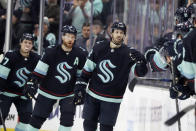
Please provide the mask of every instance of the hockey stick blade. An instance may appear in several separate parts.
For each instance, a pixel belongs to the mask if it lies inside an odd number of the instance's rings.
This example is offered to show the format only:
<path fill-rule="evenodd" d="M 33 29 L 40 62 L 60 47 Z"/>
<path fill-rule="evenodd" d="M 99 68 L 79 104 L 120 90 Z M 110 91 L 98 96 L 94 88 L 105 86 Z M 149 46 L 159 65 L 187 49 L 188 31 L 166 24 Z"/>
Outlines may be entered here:
<path fill-rule="evenodd" d="M 137 78 L 133 78 L 129 84 L 129 86 L 128 87 L 131 92 L 133 92 L 134 88 L 138 81 Z"/>
<path fill-rule="evenodd" d="M 195 103 L 194 105 L 191 105 L 185 108 L 181 111 L 175 115 L 171 118 L 166 121 L 165 123 L 167 126 L 171 126 L 172 125 L 177 121 L 188 112 L 193 109 L 196 108 L 196 107 Z"/>

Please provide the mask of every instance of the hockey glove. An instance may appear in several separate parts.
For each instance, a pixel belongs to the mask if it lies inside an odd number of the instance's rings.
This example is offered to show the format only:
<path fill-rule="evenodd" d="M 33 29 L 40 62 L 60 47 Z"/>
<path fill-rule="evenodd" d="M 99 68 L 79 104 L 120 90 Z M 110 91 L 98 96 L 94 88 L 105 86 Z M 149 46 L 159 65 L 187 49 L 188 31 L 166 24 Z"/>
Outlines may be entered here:
<path fill-rule="evenodd" d="M 174 90 L 173 88 L 169 88 L 170 98 L 173 99 L 179 98 L 178 97 L 178 91 Z"/>
<path fill-rule="evenodd" d="M 86 92 L 86 86 L 87 84 L 86 83 L 84 84 L 80 82 L 77 81 L 75 86 L 74 93 L 75 97 L 74 95 L 74 100 L 73 101 L 75 105 L 80 105 L 84 103 Z"/>
<path fill-rule="evenodd" d="M 152 48 L 154 47 L 147 49 L 145 53 L 145 57 L 147 61 L 150 61 L 151 56 L 154 56 L 155 53 L 159 51 L 158 50 L 157 48 Z"/>
<path fill-rule="evenodd" d="M 178 95 L 178 99 L 183 100 L 190 98 L 190 94 L 188 93 L 182 93 L 179 97 Z"/>
<path fill-rule="evenodd" d="M 170 91 L 171 89 L 170 94 L 170 96 L 172 99 L 171 94 L 172 93 L 173 93 L 172 96 L 173 94 L 173 99 L 176 98 L 181 99 L 179 100 L 184 100 L 190 97 L 191 93 L 190 89 L 186 86 L 183 86 L 179 84 L 175 84 L 177 85 L 171 86 Z"/>
<path fill-rule="evenodd" d="M 34 81 L 33 83 L 33 80 L 29 80 L 31 81 L 28 81 L 24 87 L 24 88 L 23 92 L 25 96 L 29 99 L 33 99 L 32 98 L 36 100 L 35 95 L 37 93 L 37 89 L 38 87 L 36 82 Z"/>
<path fill-rule="evenodd" d="M 146 61 L 144 55 L 143 55 L 138 51 L 134 49 L 131 49 L 131 54 L 130 55 L 132 60 L 136 62 L 137 63 L 146 63 Z"/>

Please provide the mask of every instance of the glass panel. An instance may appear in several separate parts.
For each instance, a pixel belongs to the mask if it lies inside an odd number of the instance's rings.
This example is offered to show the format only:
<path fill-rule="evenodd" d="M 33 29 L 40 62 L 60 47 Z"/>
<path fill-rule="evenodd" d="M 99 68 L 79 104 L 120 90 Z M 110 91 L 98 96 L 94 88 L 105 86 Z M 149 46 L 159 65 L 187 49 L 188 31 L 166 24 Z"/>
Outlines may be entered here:
<path fill-rule="evenodd" d="M 178 1 L 168 0 L 127 0 L 128 10 L 127 21 L 128 25 L 127 41 L 127 45 L 131 46 L 144 53 L 147 47 L 153 46 L 158 38 L 168 32 L 173 31 L 174 12 L 176 8 L 177 2 Z M 152 77 L 163 78 L 170 77 L 170 73 L 166 72 L 153 73 L 149 70 L 147 77 Z M 162 83 L 160 85 L 160 82 L 156 83 L 153 82 L 153 85 L 155 84 L 159 86 L 165 86 L 168 84 Z M 152 85 L 152 83 L 150 82 L 142 81 L 142 83 L 148 84 Z"/>

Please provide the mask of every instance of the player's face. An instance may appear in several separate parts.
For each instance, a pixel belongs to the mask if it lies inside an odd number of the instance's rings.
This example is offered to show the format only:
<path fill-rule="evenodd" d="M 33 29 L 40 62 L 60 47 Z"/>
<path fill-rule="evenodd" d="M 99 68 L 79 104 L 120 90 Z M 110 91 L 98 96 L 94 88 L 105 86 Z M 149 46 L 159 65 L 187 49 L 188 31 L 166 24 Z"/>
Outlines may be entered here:
<path fill-rule="evenodd" d="M 77 37 L 73 34 L 69 33 L 65 33 L 62 37 L 63 42 L 64 46 L 68 48 L 72 48 L 76 38 Z"/>
<path fill-rule="evenodd" d="M 123 42 L 125 35 L 124 36 L 124 31 L 116 29 L 115 29 L 112 34 L 112 42 L 116 44 L 121 44 Z"/>
<path fill-rule="evenodd" d="M 33 46 L 33 42 L 30 40 L 24 40 L 20 43 L 21 49 L 20 47 L 21 52 L 26 53 L 28 53 L 32 50 Z"/>

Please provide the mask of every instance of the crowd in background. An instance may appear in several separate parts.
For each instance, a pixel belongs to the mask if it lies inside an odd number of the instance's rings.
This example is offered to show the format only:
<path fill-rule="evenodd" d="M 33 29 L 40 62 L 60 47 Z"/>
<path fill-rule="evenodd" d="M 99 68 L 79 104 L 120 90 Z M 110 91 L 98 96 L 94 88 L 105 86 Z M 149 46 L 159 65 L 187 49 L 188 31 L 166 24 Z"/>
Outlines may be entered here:
<path fill-rule="evenodd" d="M 83 37 L 87 40 L 90 36 L 90 29 L 91 5 L 93 2 L 93 19 L 97 21 L 94 22 L 95 27 L 93 27 L 93 32 L 96 33 L 92 36 L 96 37 L 100 34 L 108 34 L 104 30 L 108 24 L 112 22 L 112 10 L 111 6 L 112 4 L 112 0 L 95 0 L 92 2 L 89 0 L 64 0 L 63 11 L 63 25 L 74 25 L 77 29 L 79 42 Z M 36 39 L 39 34 L 39 16 L 40 0 L 15 0 L 14 3 L 14 7 L 12 19 L 12 36 L 11 49 L 17 48 L 19 40 L 23 33 L 33 33 Z M 46 0 L 45 4 L 44 17 L 43 22 L 44 20 L 43 33 L 43 49 L 50 45 L 58 44 L 59 27 L 60 13 L 60 0 Z M 2 27 L 0 30 L 0 50 L 3 54 L 3 48 L 5 40 L 6 13 L 7 1 L 5 0 L 0 0 L 0 26 Z M 38 46 L 37 39 L 34 44 L 34 50 L 36 51 Z M 89 25 L 86 30 L 85 25 Z"/>
<path fill-rule="evenodd" d="M 125 39 L 125 43 L 143 52 L 147 46 L 151 46 L 163 33 L 169 32 L 173 29 L 174 17 L 174 11 L 176 7 L 176 1 L 166 0 L 150 0 L 146 6 L 143 0 L 116 0 L 114 4 L 114 0 L 64 0 L 63 7 L 62 21 L 62 25 L 72 25 L 76 27 L 78 33 L 77 36 L 77 41 L 76 45 L 79 45 L 88 50 L 98 41 L 106 39 L 110 39 L 110 29 L 112 22 L 118 20 L 123 21 L 127 24 L 128 28 L 127 32 L 128 34 Z M 17 48 L 19 40 L 23 33 L 33 33 L 36 39 L 34 45 L 34 49 L 36 52 L 38 47 L 39 25 L 39 16 L 40 0 L 15 0 L 14 2 L 12 22 L 12 34 L 11 49 Z M 43 38 L 43 47 L 44 49 L 50 45 L 58 44 L 59 32 L 60 14 L 61 0 L 46 0 L 45 3 L 44 15 Z M 3 48 L 5 41 L 6 14 L 7 0 L 0 0 L 0 26 L 2 27 L 0 30 L 0 53 L 3 53 Z M 191 0 L 185 1 L 178 1 L 179 6 L 183 5 L 190 4 Z M 91 30 L 91 21 L 92 23 L 92 29 L 93 35 L 90 34 Z M 93 15 L 93 23 L 91 20 L 91 12 Z M 93 10 L 91 10 L 92 5 L 93 3 Z M 129 8 L 125 8 L 126 4 Z M 92 40 L 90 42 L 90 36 Z"/>

